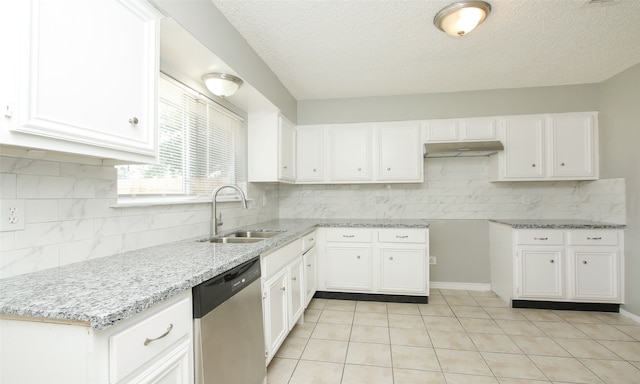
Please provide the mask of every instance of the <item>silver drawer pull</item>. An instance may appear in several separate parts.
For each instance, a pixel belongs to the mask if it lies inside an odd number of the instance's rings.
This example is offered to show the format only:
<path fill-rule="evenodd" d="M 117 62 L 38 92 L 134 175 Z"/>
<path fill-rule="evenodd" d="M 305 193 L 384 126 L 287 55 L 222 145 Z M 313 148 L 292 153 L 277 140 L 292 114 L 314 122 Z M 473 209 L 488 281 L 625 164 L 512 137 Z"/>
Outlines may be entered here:
<path fill-rule="evenodd" d="M 152 342 L 161 339 L 165 337 L 170 333 L 173 328 L 173 324 L 169 324 L 167 331 L 158 337 L 152 339 L 146 338 L 145 342 L 144 340 L 144 345 L 146 346 L 150 344 Z"/>
<path fill-rule="evenodd" d="M 601 237 L 587 237 L 587 240 L 600 240 L 603 238 Z"/>
<path fill-rule="evenodd" d="M 585 260 L 581 262 L 586 265 L 587 264 L 589 263 Z"/>
<path fill-rule="evenodd" d="M 551 258 L 550 263 L 555 263 L 555 261 L 556 260 L 552 259 Z"/>
<path fill-rule="evenodd" d="M 360 259 L 362 257 L 359 255 L 357 255 L 357 259 Z"/>
<path fill-rule="evenodd" d="M 534 237 L 534 240 L 548 240 L 548 237 Z"/>
<path fill-rule="evenodd" d="M 397 235 L 394 237 L 402 239 L 410 237 L 407 235 Z"/>
<path fill-rule="evenodd" d="M 284 286 L 280 288 L 283 292 L 284 291 L 286 290 L 286 287 Z"/>
<path fill-rule="evenodd" d="M 295 277 L 292 277 L 292 281 L 297 281 L 297 277 L 293 276 Z"/>
<path fill-rule="evenodd" d="M 354 235 L 342 235 L 342 237 L 347 238 L 353 238 L 356 236 Z"/>
<path fill-rule="evenodd" d="M 311 264 L 307 264 L 307 267 L 311 267 L 312 265 Z"/>

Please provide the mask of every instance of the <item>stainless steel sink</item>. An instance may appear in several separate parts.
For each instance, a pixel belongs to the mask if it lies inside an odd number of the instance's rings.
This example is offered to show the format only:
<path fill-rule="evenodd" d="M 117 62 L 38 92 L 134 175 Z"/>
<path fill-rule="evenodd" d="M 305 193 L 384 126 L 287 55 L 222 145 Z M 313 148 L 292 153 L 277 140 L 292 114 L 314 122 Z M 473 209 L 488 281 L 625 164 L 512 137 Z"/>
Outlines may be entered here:
<path fill-rule="evenodd" d="M 254 238 L 264 239 L 273 237 L 278 235 L 282 233 L 283 232 L 271 231 L 239 231 L 229 235 L 227 236 L 232 236 L 236 238 L 245 238 L 249 239 Z"/>
<path fill-rule="evenodd" d="M 226 237 L 221 237 L 210 239 L 209 242 L 214 243 L 255 243 L 264 240 L 264 238 L 259 238 L 237 237 L 228 237 L 224 236 Z"/>

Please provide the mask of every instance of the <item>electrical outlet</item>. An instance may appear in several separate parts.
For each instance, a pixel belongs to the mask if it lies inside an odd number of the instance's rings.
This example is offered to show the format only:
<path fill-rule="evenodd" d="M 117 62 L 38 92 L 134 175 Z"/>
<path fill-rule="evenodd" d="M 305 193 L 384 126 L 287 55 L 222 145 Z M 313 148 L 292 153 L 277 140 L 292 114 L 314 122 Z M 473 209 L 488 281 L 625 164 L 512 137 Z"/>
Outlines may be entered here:
<path fill-rule="evenodd" d="M 437 257 L 435 256 L 430 256 L 429 259 L 429 264 L 432 265 L 436 265 L 437 263 Z"/>
<path fill-rule="evenodd" d="M 15 231 L 24 229 L 25 219 L 24 215 L 25 209 L 25 205 L 24 200 L 8 200 L 4 199 L 0 201 L 0 232 L 7 231 Z"/>

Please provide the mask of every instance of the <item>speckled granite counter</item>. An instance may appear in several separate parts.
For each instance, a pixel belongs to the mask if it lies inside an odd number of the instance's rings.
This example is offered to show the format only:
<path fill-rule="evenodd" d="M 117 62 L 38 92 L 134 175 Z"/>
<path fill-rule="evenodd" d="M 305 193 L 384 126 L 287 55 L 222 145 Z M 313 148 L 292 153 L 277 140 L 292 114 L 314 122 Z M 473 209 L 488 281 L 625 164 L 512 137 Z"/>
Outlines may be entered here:
<path fill-rule="evenodd" d="M 542 228 L 547 229 L 625 229 L 625 225 L 607 223 L 584 220 L 524 220 L 502 219 L 492 219 L 491 222 L 507 225 L 515 229 L 538 229 Z"/>
<path fill-rule="evenodd" d="M 215 244 L 191 239 L 143 249 L 0 280 L 0 316 L 15 318 L 34 318 L 46 321 L 75 323 L 98 329 L 103 329 L 132 316 L 150 307 L 259 255 L 312 231 L 317 227 L 329 227 L 428 228 L 428 222 L 420 220 L 331 220 L 313 219 L 305 220 L 286 219 L 270 221 L 236 229 L 250 229 L 282 231 L 280 235 L 257 243 L 243 244 Z"/>

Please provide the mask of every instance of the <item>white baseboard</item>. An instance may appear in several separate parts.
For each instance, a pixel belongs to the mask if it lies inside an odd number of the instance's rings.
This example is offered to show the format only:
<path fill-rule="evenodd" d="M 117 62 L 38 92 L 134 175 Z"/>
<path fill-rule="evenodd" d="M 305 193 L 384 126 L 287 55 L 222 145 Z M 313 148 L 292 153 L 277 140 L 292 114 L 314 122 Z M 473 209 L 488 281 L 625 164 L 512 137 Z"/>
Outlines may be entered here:
<path fill-rule="evenodd" d="M 441 289 L 460 290 L 483 291 L 491 291 L 491 283 L 470 283 L 448 282 L 441 282 L 431 281 L 429 285 L 433 289 Z"/>
<path fill-rule="evenodd" d="M 640 317 L 621 308 L 620 310 L 620 314 L 637 322 L 640 323 Z"/>

